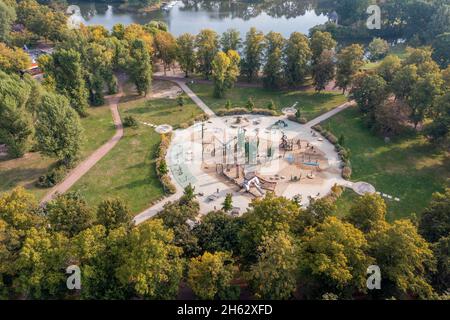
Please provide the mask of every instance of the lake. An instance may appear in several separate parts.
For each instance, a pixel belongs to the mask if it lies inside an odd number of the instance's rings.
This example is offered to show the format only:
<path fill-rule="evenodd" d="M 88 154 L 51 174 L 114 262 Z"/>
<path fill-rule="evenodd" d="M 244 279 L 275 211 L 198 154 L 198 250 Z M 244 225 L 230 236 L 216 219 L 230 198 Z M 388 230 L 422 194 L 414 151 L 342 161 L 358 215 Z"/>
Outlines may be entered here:
<path fill-rule="evenodd" d="M 145 14 L 121 11 L 118 4 L 108 3 L 68 1 L 72 4 L 79 6 L 80 10 L 74 15 L 74 19 L 88 25 L 102 25 L 109 29 L 115 24 L 120 23 L 127 25 L 132 23 L 145 24 L 152 20 L 164 21 L 169 27 L 170 32 L 177 36 L 185 32 L 196 34 L 202 29 L 209 28 L 221 33 L 230 28 L 234 28 L 240 31 L 243 36 L 252 26 L 266 33 L 273 31 L 279 32 L 287 38 L 292 32 L 296 31 L 307 34 L 310 28 L 328 21 L 327 10 L 317 9 L 316 0 L 308 1 L 303 0 L 262 2 L 250 3 L 231 1 L 177 1 L 174 6 L 166 10 L 161 9 Z"/>

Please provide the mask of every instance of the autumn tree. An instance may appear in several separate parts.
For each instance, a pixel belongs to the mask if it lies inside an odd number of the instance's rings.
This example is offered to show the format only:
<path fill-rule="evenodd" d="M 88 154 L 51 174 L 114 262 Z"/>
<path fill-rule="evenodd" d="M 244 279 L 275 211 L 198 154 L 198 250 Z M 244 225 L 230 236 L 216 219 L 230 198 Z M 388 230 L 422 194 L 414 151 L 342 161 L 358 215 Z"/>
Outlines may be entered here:
<path fill-rule="evenodd" d="M 202 29 L 196 37 L 196 43 L 198 67 L 200 71 L 207 80 L 213 74 L 213 62 L 219 50 L 219 37 L 215 31 L 208 29 Z"/>
<path fill-rule="evenodd" d="M 296 278 L 297 260 L 294 240 L 283 231 L 268 236 L 264 236 L 258 250 L 258 261 L 250 267 L 247 277 L 253 292 L 256 298 L 261 299 L 278 300 L 291 298 L 296 288 Z"/>
<path fill-rule="evenodd" d="M 384 58 L 388 52 L 389 50 L 389 45 L 387 41 L 383 39 L 379 38 L 374 38 L 370 44 L 369 44 L 368 48 L 370 55 L 370 60 L 373 61 L 377 61 Z"/>
<path fill-rule="evenodd" d="M 191 259 L 188 266 L 188 275 L 187 280 L 188 284 L 198 298 L 211 300 L 217 298 L 227 298 L 227 293 L 230 289 L 235 271 L 234 262 L 229 253 L 225 252 L 218 252 L 212 253 L 206 252 L 202 255 Z"/>
<path fill-rule="evenodd" d="M 420 217 L 419 226 L 419 231 L 422 236 L 427 240 L 431 242 L 436 242 L 442 237 L 444 237 L 450 234 L 450 188 L 448 188 L 442 193 L 438 192 L 434 193 L 430 202 L 428 206 L 423 212 Z"/>
<path fill-rule="evenodd" d="M 29 56 L 22 49 L 18 48 L 11 48 L 7 46 L 4 43 L 0 42 L 0 71 L 4 71 L 6 73 L 18 73 L 23 70 L 28 68 L 31 64 L 31 60 Z"/>
<path fill-rule="evenodd" d="M 370 235 L 368 238 L 369 247 L 369 254 L 375 259 L 376 263 L 382 271 L 382 281 L 381 286 L 383 295 L 387 297 L 393 296 L 399 298 L 405 297 L 412 294 L 424 299 L 430 298 L 433 294 L 433 290 L 426 277 L 429 271 L 434 268 L 433 254 L 429 244 L 418 234 L 417 229 L 409 220 L 397 220 L 391 225 L 386 225 Z"/>
<path fill-rule="evenodd" d="M 113 229 L 122 226 L 131 226 L 131 212 L 125 202 L 117 198 L 115 199 L 110 199 L 104 200 L 98 205 L 96 217 L 97 217 L 97 221 L 108 229 Z"/>
<path fill-rule="evenodd" d="M 354 44 L 347 47 L 343 48 L 337 57 L 336 86 L 340 88 L 345 92 L 350 85 L 353 80 L 353 78 L 359 70 L 359 69 L 363 64 L 364 50 L 362 46 L 357 44 Z"/>
<path fill-rule="evenodd" d="M 298 32 L 293 32 L 287 41 L 284 52 L 285 56 L 285 71 L 288 83 L 292 86 L 298 85 L 302 84 L 306 76 L 309 72 L 309 64 L 312 57 L 312 51 L 311 51 L 308 38 L 304 35 Z"/>
<path fill-rule="evenodd" d="M 327 217 L 322 224 L 320 224 L 314 228 L 309 228 L 301 238 L 298 258 L 299 260 L 300 281 L 305 284 L 306 295 L 311 298 L 319 297 L 328 292 L 332 292 L 336 294 L 341 298 L 349 298 L 355 291 L 365 291 L 366 287 L 366 270 L 373 260 L 366 253 L 368 245 L 363 233 L 348 223 L 343 222 L 335 217 Z"/>
<path fill-rule="evenodd" d="M 357 228 L 366 233 L 374 230 L 381 225 L 385 221 L 386 211 L 387 211 L 385 202 L 380 195 L 368 193 L 356 199 L 356 201 L 352 204 L 347 220 L 351 223 Z"/>
<path fill-rule="evenodd" d="M 157 32 L 154 38 L 155 50 L 156 56 L 163 62 L 164 72 L 166 76 L 166 70 L 169 69 L 175 60 L 176 56 L 176 52 L 177 46 L 176 40 L 171 33 L 167 32 Z"/>
<path fill-rule="evenodd" d="M 185 76 L 188 77 L 189 73 L 193 73 L 195 69 L 196 65 L 195 46 L 195 37 L 188 33 L 184 33 L 178 37 L 176 41 L 177 47 L 176 46 L 177 60 L 181 69 L 185 72 Z"/>
<path fill-rule="evenodd" d="M 244 46 L 242 64 L 242 73 L 246 75 L 248 81 L 251 82 L 257 77 L 262 64 L 263 53 L 264 47 L 264 35 L 261 31 L 257 31 L 253 26 L 246 34 L 246 38 L 244 42 Z"/>
<path fill-rule="evenodd" d="M 312 61 L 313 65 L 319 63 L 321 56 L 324 51 L 334 51 L 337 43 L 329 32 L 316 31 L 311 35 L 310 45 L 312 56 Z"/>
<path fill-rule="evenodd" d="M 388 56 L 384 58 L 378 66 L 377 69 L 377 74 L 381 76 L 386 82 L 387 84 L 391 84 L 395 76 L 400 69 L 401 67 L 401 60 L 398 56 L 394 55 L 388 55 Z"/>
<path fill-rule="evenodd" d="M 223 97 L 227 90 L 231 89 L 236 81 L 240 71 L 239 72 L 240 57 L 236 51 L 228 51 L 225 55 L 225 53 L 221 51 L 216 54 L 212 63 L 212 75 L 214 83 L 214 95 L 219 98 Z"/>

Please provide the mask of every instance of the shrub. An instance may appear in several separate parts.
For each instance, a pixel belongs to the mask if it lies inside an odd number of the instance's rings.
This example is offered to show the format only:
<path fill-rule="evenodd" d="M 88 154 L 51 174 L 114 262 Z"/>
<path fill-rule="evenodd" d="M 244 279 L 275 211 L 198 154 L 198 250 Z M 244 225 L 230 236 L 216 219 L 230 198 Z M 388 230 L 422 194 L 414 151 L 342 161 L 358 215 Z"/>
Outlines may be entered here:
<path fill-rule="evenodd" d="M 173 195 L 176 191 L 176 187 L 172 182 L 168 174 L 169 172 L 165 159 L 170 142 L 172 137 L 172 132 L 167 134 L 161 134 L 161 141 L 157 151 L 156 158 L 156 172 L 165 192 Z"/>
<path fill-rule="evenodd" d="M 137 128 L 139 125 L 138 121 L 132 116 L 130 115 L 124 118 L 123 124 L 126 128 L 127 127 Z"/>
<path fill-rule="evenodd" d="M 37 186 L 41 188 L 50 188 L 54 186 L 61 181 L 62 181 L 65 176 L 67 172 L 67 168 L 65 166 L 61 165 L 52 169 L 47 173 L 46 174 L 39 177 L 37 182 L 36 183 Z"/>
<path fill-rule="evenodd" d="M 309 121 L 304 117 L 297 118 L 297 117 L 293 115 L 289 115 L 291 116 L 288 116 L 288 120 L 298 123 L 303 124 L 305 124 Z"/>
<path fill-rule="evenodd" d="M 344 166 L 344 168 L 342 170 L 342 177 L 347 180 L 349 180 L 351 177 L 352 171 L 350 167 L 348 166 Z"/>
<path fill-rule="evenodd" d="M 338 140 L 336 136 L 329 132 L 326 132 L 325 136 L 330 143 L 335 144 L 339 141 Z"/>
<path fill-rule="evenodd" d="M 234 108 L 230 109 L 220 109 L 215 112 L 219 116 L 224 116 L 239 115 L 250 114 L 261 115 L 274 116 L 278 115 L 277 111 L 275 110 L 262 109 L 256 108 L 251 111 L 247 109 L 243 108 Z"/>
<path fill-rule="evenodd" d="M 324 132 L 323 131 L 323 127 L 322 129 L 321 125 L 318 124 L 314 126 L 313 125 L 312 129 L 320 133 Z"/>

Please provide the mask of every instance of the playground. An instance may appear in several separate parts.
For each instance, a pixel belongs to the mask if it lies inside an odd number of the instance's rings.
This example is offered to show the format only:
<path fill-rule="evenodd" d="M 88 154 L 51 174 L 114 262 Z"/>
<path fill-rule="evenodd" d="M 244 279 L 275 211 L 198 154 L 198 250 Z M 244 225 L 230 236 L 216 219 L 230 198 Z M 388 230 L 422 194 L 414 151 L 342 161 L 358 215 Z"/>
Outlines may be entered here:
<path fill-rule="evenodd" d="M 226 195 L 231 193 L 233 197 L 233 207 L 232 214 L 239 215 L 243 213 L 252 199 L 262 197 L 268 192 L 273 192 L 279 196 L 295 199 L 303 205 L 307 205 L 311 198 L 322 197 L 329 193 L 334 184 L 346 184 L 341 177 L 340 161 L 333 145 L 324 139 L 308 126 L 289 121 L 285 115 L 277 117 L 252 115 L 213 117 L 205 122 L 199 122 L 184 130 L 176 130 L 166 158 L 174 182 L 183 188 L 189 184 L 194 185 L 200 204 L 202 214 L 221 207 Z"/>

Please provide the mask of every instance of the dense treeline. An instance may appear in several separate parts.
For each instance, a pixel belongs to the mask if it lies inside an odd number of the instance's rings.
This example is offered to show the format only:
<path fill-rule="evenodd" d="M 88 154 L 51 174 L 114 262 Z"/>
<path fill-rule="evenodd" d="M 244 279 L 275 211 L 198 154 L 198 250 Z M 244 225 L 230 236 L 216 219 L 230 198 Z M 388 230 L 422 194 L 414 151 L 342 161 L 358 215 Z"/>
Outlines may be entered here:
<path fill-rule="evenodd" d="M 227 202 L 221 211 L 212 212 L 193 223 L 199 214 L 199 206 L 194 188 L 188 186 L 178 202 L 168 203 L 156 217 L 138 226 L 134 226 L 127 205 L 119 199 L 104 200 L 97 208 L 90 208 L 78 193 L 70 193 L 59 196 L 42 208 L 38 206 L 33 197 L 20 188 L 0 195 L 0 294 L 2 298 L 119 299 L 141 298 L 148 299 L 172 299 L 177 297 L 181 283 L 185 282 L 199 299 L 238 299 L 242 288 L 260 299 L 349 299 L 355 296 L 371 299 L 393 298 L 402 299 L 408 298 L 427 299 L 443 297 L 450 284 L 449 261 L 450 230 L 449 211 L 450 190 L 435 194 L 430 204 L 418 221 L 400 220 L 390 223 L 385 220 L 386 206 L 383 199 L 376 194 L 363 196 L 356 200 L 343 219 L 335 217 L 336 201 L 342 191 L 339 187 L 334 187 L 331 196 L 314 201 L 304 210 L 295 201 L 269 194 L 264 198 L 254 200 L 245 214 L 239 219 L 226 214 Z M 70 265 L 77 265 L 81 271 L 81 290 L 70 291 L 66 287 L 65 269 Z M 374 264 L 380 266 L 382 278 L 380 290 L 368 291 L 366 285 L 367 267 Z M 247 283 L 243 288 L 235 283 Z"/>

